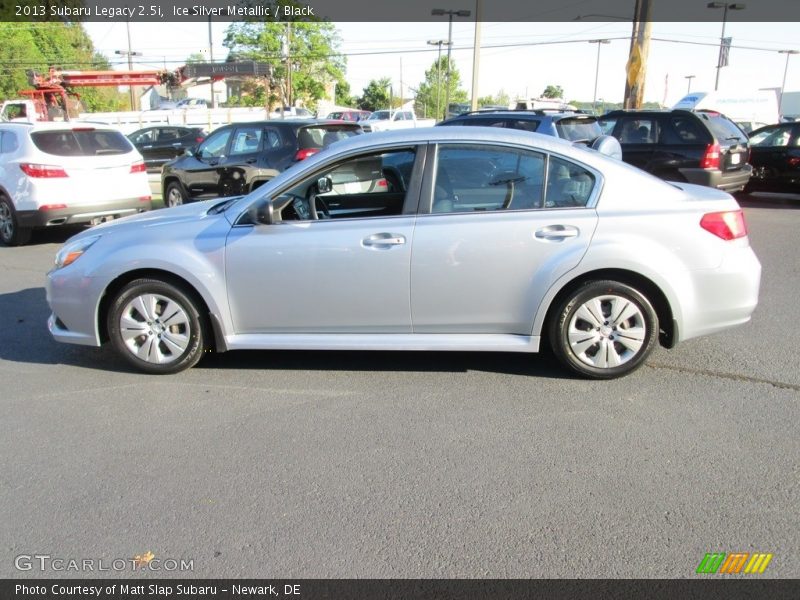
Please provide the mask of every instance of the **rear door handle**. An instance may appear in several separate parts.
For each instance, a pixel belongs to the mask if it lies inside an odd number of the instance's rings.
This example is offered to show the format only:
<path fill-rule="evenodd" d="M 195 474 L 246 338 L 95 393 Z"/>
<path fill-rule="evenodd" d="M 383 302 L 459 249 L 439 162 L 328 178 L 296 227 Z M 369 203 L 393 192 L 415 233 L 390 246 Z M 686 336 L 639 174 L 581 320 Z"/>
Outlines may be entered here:
<path fill-rule="evenodd" d="M 579 233 L 579 228 L 569 225 L 559 225 L 561 224 L 544 227 L 536 231 L 534 235 L 536 239 L 549 242 L 560 242 L 570 238 L 578 237 Z"/>
<path fill-rule="evenodd" d="M 404 235 L 393 233 L 383 232 L 370 235 L 362 240 L 362 246 L 370 248 L 388 248 L 392 246 L 405 245 L 406 239 Z"/>

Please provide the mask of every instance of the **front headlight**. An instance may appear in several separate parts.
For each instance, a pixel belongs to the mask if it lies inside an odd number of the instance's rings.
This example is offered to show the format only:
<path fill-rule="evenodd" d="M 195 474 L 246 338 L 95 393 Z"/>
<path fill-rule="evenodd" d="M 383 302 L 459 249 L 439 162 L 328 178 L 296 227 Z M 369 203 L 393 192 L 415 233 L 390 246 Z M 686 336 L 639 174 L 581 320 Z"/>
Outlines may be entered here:
<path fill-rule="evenodd" d="M 57 253 L 55 259 L 55 269 L 59 269 L 65 267 L 74 262 L 84 254 L 96 241 L 100 239 L 101 235 L 95 235 L 66 243 Z"/>

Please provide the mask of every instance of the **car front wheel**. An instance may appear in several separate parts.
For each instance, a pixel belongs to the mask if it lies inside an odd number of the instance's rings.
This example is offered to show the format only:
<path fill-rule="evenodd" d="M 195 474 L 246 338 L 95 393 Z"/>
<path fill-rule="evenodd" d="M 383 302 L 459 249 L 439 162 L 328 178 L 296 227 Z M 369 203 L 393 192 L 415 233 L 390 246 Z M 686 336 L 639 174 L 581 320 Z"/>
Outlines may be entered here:
<path fill-rule="evenodd" d="M 199 361 L 204 350 L 204 339 L 203 322 L 196 303 L 180 288 L 167 282 L 153 279 L 138 279 L 128 284 L 117 294 L 109 310 L 107 324 L 110 339 L 117 352 L 127 361 L 139 370 L 154 374 L 171 374 L 190 368 Z"/>
<path fill-rule="evenodd" d="M 180 184 L 176 182 L 171 182 L 167 187 L 165 191 L 164 202 L 166 207 L 172 207 L 179 206 L 185 203 L 187 199 Z"/>
<path fill-rule="evenodd" d="M 652 350 L 657 339 L 658 327 L 658 317 L 650 302 L 644 294 L 629 285 L 609 280 L 588 282 L 572 292 L 561 302 L 550 325 L 550 340 L 554 353 L 565 366 L 585 377 L 596 379 L 609 379 L 626 375 L 640 366 Z"/>

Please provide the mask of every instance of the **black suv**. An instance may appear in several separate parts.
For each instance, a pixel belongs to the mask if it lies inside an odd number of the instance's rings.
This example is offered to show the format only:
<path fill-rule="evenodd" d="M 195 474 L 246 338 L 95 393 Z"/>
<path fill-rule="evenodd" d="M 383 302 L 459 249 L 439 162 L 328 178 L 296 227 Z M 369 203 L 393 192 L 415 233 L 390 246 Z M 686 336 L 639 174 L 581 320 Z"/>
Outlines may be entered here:
<path fill-rule="evenodd" d="M 749 156 L 748 137 L 737 125 L 720 113 L 708 111 L 666 110 L 616 110 L 600 117 L 600 124 L 604 132 L 617 138 L 621 144 L 624 161 L 665 180 L 690 183 L 713 187 L 729 192 L 742 191 L 750 178 L 753 169 L 748 163 Z"/>
<path fill-rule="evenodd" d="M 476 126 L 501 127 L 524 130 L 561 138 L 570 141 L 591 143 L 603 134 L 595 116 L 562 111 L 534 110 L 479 110 L 462 114 L 437 124 L 440 126 Z"/>
<path fill-rule="evenodd" d="M 161 181 L 164 202 L 167 207 L 197 200 L 246 194 L 268 181 L 284 170 L 334 142 L 363 132 L 358 124 L 339 121 L 323 121 L 304 119 L 291 119 L 232 124 L 217 128 L 200 144 L 164 166 Z"/>

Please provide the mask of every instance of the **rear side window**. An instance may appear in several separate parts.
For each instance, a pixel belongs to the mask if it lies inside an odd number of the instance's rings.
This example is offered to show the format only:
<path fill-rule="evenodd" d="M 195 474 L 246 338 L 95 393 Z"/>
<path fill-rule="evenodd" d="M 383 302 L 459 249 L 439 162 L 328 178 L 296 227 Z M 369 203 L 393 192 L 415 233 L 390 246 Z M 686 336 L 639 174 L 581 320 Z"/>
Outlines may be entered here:
<path fill-rule="evenodd" d="M 545 203 L 545 208 L 563 208 L 586 207 L 595 184 L 595 176 L 580 165 L 555 157 L 551 157 L 548 164 L 547 185 Z"/>
<path fill-rule="evenodd" d="M 236 129 L 230 151 L 230 156 L 256 153 L 259 148 L 263 130 L 259 127 L 253 126 L 248 127 L 240 127 Z"/>
<path fill-rule="evenodd" d="M 34 144 L 40 151 L 57 156 L 90 156 L 126 154 L 134 149 L 127 138 L 118 131 L 87 129 L 75 129 L 73 130 L 56 130 L 35 132 L 30 135 Z"/>
<path fill-rule="evenodd" d="M 299 148 L 302 149 L 326 147 L 332 143 L 357 135 L 360 130 L 356 127 L 335 125 L 325 125 L 327 126 L 308 127 L 301 129 L 298 133 Z"/>
<path fill-rule="evenodd" d="M 697 115 L 709 128 L 716 139 L 720 142 L 747 142 L 747 136 L 738 126 L 723 115 L 718 113 L 710 113 L 698 112 Z"/>
<path fill-rule="evenodd" d="M 671 118 L 663 132 L 663 143 L 672 145 L 677 144 L 686 144 L 686 145 L 707 143 L 709 141 L 707 132 L 705 132 L 695 119 L 687 116 L 677 116 Z"/>
<path fill-rule="evenodd" d="M 655 144 L 658 138 L 655 119 L 642 117 L 638 117 L 634 119 L 627 119 L 623 121 L 619 139 L 621 143 L 638 144 Z"/>
<path fill-rule="evenodd" d="M 566 139 L 570 141 L 578 141 L 582 140 L 589 141 L 593 140 L 602 135 L 602 131 L 596 120 L 592 119 L 582 119 L 577 118 L 573 119 L 561 119 L 556 124 L 556 129 L 560 138 Z"/>

